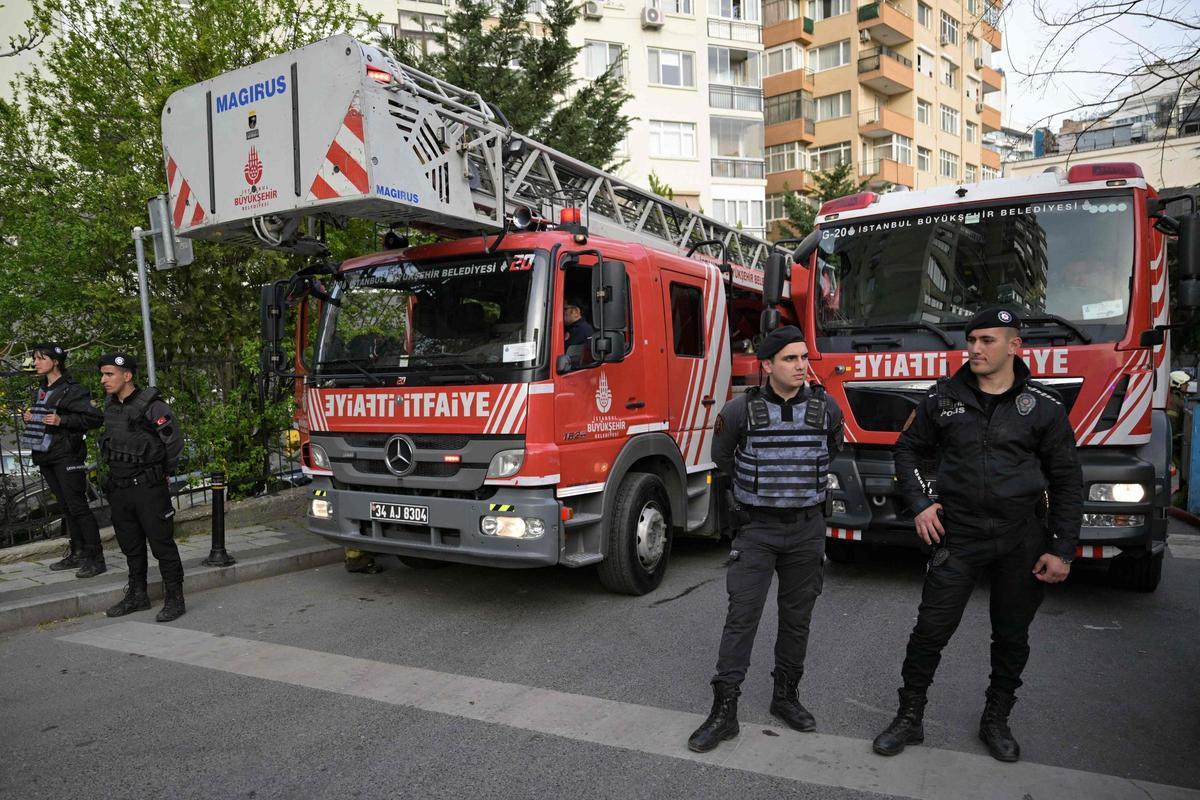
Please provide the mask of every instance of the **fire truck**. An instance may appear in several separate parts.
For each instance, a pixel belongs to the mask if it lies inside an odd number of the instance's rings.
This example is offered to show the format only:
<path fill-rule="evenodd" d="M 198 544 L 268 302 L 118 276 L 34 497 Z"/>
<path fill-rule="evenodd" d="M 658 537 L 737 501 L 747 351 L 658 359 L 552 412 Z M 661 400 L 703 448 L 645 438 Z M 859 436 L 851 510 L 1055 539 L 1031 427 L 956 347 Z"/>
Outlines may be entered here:
<path fill-rule="evenodd" d="M 161 114 L 173 223 L 182 236 L 312 255 L 312 265 L 263 290 L 264 364 L 295 377 L 303 467 L 313 478 L 307 517 L 311 531 L 350 549 L 395 555 L 414 568 L 452 562 L 508 567 L 597 565 L 602 583 L 612 591 L 643 595 L 661 583 L 675 535 L 718 537 L 727 526 L 710 452 L 716 416 L 735 388 L 760 381 L 752 344 L 761 327 L 763 270 L 782 277 L 786 257 L 772 245 L 521 136 L 483 98 L 404 65 L 379 49 L 346 36 L 336 36 L 175 92 Z M 330 264 L 319 230 L 352 218 L 437 232 L 444 242 L 406 247 Z M 295 319 L 296 353 L 290 360 L 282 349 L 286 318 Z"/>
<path fill-rule="evenodd" d="M 964 323 L 981 308 L 1004 303 L 1024 317 L 1022 356 L 1036 379 L 1056 390 L 1066 405 L 1077 440 L 1085 484 L 1083 524 L 1077 558 L 1108 560 L 1110 574 L 1120 585 L 1153 592 L 1161 576 L 1170 492 L 1171 431 L 1165 411 L 1168 389 L 1168 238 L 1177 237 L 1177 307 L 1189 318 L 1200 301 L 1200 231 L 1195 192 L 1170 198 L 1157 195 L 1135 163 L 1096 163 L 1035 175 L 907 192 L 861 193 L 825 202 L 817 214 L 817 236 L 792 268 L 789 294 L 782 290 L 782 275 L 769 275 L 765 292 L 768 303 L 785 298 L 802 313 L 814 375 L 845 410 L 847 447 L 832 464 L 833 511 L 827 532 L 827 554 L 836 561 L 853 561 L 869 542 L 917 546 L 912 521 L 895 492 L 892 447 L 918 404 L 938 378 L 953 373 L 966 361 Z M 1184 213 L 1171 216 L 1178 200 Z"/>

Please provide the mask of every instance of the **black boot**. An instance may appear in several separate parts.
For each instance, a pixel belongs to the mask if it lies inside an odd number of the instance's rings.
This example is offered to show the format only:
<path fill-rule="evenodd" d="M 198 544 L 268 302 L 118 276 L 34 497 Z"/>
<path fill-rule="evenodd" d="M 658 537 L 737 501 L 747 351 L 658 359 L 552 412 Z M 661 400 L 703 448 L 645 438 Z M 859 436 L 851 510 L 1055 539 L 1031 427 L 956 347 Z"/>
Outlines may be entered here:
<path fill-rule="evenodd" d="M 72 538 L 70 545 L 70 549 L 67 555 L 59 561 L 49 565 L 49 569 L 53 571 L 62 571 L 70 569 L 77 569 L 82 566 L 83 560 L 82 550 L 79 544 Z"/>
<path fill-rule="evenodd" d="M 814 731 L 816 727 L 814 716 L 798 701 L 798 688 L 799 678 L 790 676 L 777 669 L 772 674 L 774 681 L 774 690 L 769 712 L 796 731 L 809 732 Z"/>
<path fill-rule="evenodd" d="M 102 552 L 100 554 L 87 556 L 83 559 L 81 567 L 74 577 L 83 579 L 90 578 L 105 573 L 107 570 L 105 559 Z"/>
<path fill-rule="evenodd" d="M 908 744 L 921 744 L 924 738 L 922 721 L 927 698 L 924 692 L 903 688 L 899 690 L 900 705 L 896 716 L 886 729 L 873 740 L 873 749 L 878 755 L 893 756 L 902 752 Z"/>
<path fill-rule="evenodd" d="M 148 597 L 145 583 L 131 583 L 125 588 L 125 594 L 121 601 L 109 608 L 106 612 L 107 617 L 120 617 L 138 611 L 150 609 L 151 605 Z"/>
<path fill-rule="evenodd" d="M 186 613 L 186 609 L 181 582 L 164 584 L 164 605 L 156 617 L 156 622 L 169 622 L 179 618 Z"/>
<path fill-rule="evenodd" d="M 688 749 L 697 752 L 707 752 L 717 747 L 721 742 L 736 737 L 740 730 L 737 718 L 737 701 L 740 691 L 738 687 L 714 682 L 713 687 L 714 698 L 712 708 L 708 717 L 700 727 L 688 739 Z"/>
<path fill-rule="evenodd" d="M 986 693 L 986 704 L 980 721 L 979 738 L 984 742 L 993 758 L 1003 762 L 1015 762 L 1019 760 L 1020 746 L 1013 736 L 1008 724 L 1008 719 L 1016 699 L 1013 694 L 989 688 Z"/>

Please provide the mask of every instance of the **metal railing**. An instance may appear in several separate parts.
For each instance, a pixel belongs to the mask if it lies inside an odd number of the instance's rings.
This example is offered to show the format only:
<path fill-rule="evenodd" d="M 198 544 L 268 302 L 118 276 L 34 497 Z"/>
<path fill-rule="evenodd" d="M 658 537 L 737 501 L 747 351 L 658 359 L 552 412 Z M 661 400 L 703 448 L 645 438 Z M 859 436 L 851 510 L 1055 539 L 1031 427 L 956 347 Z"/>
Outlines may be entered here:
<path fill-rule="evenodd" d="M 709 92 L 709 103 L 710 107 L 721 109 L 745 111 L 761 111 L 763 107 L 762 90 L 758 88 L 710 85 Z"/>
<path fill-rule="evenodd" d="M 765 177 L 765 163 L 760 159 L 711 158 L 711 176 L 721 178 L 750 179 L 761 179 Z"/>
<path fill-rule="evenodd" d="M 715 19 L 708 19 L 708 37 L 754 43 L 761 43 L 761 29 L 759 25 L 748 23 Z"/>
<path fill-rule="evenodd" d="M 883 108 L 877 106 L 873 108 L 863 109 L 859 111 L 858 122 L 859 126 L 864 126 L 878 123 L 882 121 Z"/>
<path fill-rule="evenodd" d="M 886 5 L 898 13 L 911 19 L 911 15 L 896 3 L 889 0 L 884 0 L 884 3 L 876 2 L 865 5 L 859 7 L 857 13 L 857 20 L 861 22 L 879 18 L 882 13 L 880 6 Z"/>
<path fill-rule="evenodd" d="M 882 65 L 880 58 L 885 57 L 895 60 L 909 68 L 913 66 L 912 61 L 894 50 L 885 46 L 881 46 L 869 51 L 858 59 L 858 72 L 862 73 L 880 69 Z"/>

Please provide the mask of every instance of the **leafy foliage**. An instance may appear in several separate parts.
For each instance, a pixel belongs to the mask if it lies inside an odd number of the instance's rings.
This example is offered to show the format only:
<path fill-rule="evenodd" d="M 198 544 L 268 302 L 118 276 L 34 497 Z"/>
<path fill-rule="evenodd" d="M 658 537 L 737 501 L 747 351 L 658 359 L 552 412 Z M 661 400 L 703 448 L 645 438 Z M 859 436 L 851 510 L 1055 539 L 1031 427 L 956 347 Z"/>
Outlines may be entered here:
<path fill-rule="evenodd" d="M 863 191 L 867 181 L 854 181 L 854 169 L 851 162 L 843 161 L 830 170 L 812 173 L 813 189 L 806 198 L 785 187 L 784 201 L 787 219 L 779 224 L 787 236 L 801 238 L 811 232 L 815 226 L 815 217 L 821 203 L 832 199 Z"/>

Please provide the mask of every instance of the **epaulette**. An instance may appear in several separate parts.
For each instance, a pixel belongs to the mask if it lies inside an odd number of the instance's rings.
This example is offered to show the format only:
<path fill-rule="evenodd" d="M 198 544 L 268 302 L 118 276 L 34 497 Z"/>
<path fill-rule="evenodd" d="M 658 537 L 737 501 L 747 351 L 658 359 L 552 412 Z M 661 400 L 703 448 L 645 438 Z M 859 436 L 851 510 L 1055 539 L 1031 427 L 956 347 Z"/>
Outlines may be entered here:
<path fill-rule="evenodd" d="M 1027 380 L 1024 388 L 1032 393 L 1045 398 L 1061 406 L 1065 404 L 1057 393 L 1031 380 Z"/>

